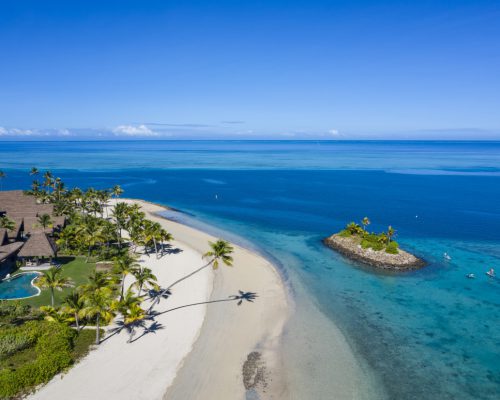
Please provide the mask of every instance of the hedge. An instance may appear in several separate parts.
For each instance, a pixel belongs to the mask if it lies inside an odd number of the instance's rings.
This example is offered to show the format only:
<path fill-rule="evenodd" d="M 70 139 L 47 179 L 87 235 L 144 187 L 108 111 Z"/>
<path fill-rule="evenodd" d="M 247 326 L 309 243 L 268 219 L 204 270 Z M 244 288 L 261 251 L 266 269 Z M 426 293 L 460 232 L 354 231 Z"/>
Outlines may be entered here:
<path fill-rule="evenodd" d="M 27 392 L 31 389 L 42 383 L 49 381 L 53 376 L 67 367 L 72 363 L 71 351 L 72 341 L 76 333 L 75 331 L 65 325 L 41 321 L 37 322 L 31 321 L 16 329 L 24 330 L 25 337 L 29 339 L 33 335 L 36 339 L 36 344 L 34 347 L 35 359 L 31 362 L 23 365 L 15 369 L 3 369 L 0 373 L 0 398 L 4 399 Z"/>

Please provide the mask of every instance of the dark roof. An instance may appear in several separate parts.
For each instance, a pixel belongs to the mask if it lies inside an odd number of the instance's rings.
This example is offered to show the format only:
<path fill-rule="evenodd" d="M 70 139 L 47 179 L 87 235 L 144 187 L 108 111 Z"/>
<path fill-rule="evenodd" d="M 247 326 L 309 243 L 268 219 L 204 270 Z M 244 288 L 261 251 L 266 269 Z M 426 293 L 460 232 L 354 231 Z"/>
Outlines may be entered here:
<path fill-rule="evenodd" d="M 65 216 L 54 216 L 54 206 L 51 204 L 39 204 L 34 196 L 25 194 L 19 190 L 12 191 L 0 191 L 0 212 L 3 212 L 17 224 L 13 231 L 8 232 L 9 239 L 16 239 L 19 235 L 21 229 L 27 234 L 34 232 L 44 231 L 38 222 L 38 217 L 47 214 L 51 217 L 54 227 L 63 227 L 65 223 Z"/>
<path fill-rule="evenodd" d="M 7 229 L 3 228 L 0 228 L 0 247 L 8 242 L 8 233 Z"/>
<path fill-rule="evenodd" d="M 45 233 L 41 232 L 33 232 L 23 246 L 18 254 L 19 257 L 54 257 L 56 254 L 56 247 L 51 241 Z"/>
<path fill-rule="evenodd" d="M 22 247 L 23 243 L 24 242 L 16 242 L 1 246 L 0 247 L 0 262 L 4 260 L 16 252 Z"/>

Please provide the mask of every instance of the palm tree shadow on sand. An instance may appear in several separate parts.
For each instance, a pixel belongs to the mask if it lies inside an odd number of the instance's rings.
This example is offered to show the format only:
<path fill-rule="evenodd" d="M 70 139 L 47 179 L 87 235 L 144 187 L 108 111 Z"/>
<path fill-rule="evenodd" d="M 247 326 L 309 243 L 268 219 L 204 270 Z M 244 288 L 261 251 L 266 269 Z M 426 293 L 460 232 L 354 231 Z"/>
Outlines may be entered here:
<path fill-rule="evenodd" d="M 165 310 L 160 312 L 152 311 L 142 319 L 129 324 L 126 324 L 124 320 L 116 322 L 116 327 L 110 330 L 111 334 L 107 336 L 101 341 L 103 342 L 125 329 L 128 332 L 129 336 L 127 343 L 134 343 L 146 335 L 153 333 L 154 334 L 159 330 L 165 329 L 164 325 L 155 320 L 155 317 L 174 311 L 195 306 L 226 302 L 236 302 L 237 306 L 241 306 L 244 301 L 252 302 L 259 296 L 254 292 L 244 292 L 239 290 L 237 295 L 232 295 L 227 298 L 194 303 L 184 305 Z M 171 291 L 151 290 L 150 293 L 151 298 L 154 302 L 159 297 L 167 300 L 171 296 Z M 136 331 L 142 328 L 142 333 L 138 336 L 134 338 L 137 332 Z M 151 295 L 152 291 L 156 296 Z M 148 321 L 153 321 L 149 324 L 148 326 Z"/>
<path fill-rule="evenodd" d="M 237 301 L 237 305 L 239 306 L 245 301 L 252 302 L 259 296 L 254 292 L 244 292 L 240 290 L 238 295 L 232 295 L 227 298 L 207 301 L 188 304 L 176 307 L 160 312 L 152 311 L 150 315 L 154 317 L 174 311 L 185 308 L 201 305 L 217 303 L 226 302 Z"/>

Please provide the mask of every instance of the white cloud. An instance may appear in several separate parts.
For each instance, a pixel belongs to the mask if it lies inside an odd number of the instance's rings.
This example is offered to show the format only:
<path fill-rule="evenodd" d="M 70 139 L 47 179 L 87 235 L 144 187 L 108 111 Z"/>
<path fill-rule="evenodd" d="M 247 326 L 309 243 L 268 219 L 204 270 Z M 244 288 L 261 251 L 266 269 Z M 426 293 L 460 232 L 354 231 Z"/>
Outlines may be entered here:
<path fill-rule="evenodd" d="M 70 136 L 73 134 L 67 129 L 59 129 L 58 131 L 58 135 L 61 136 Z"/>
<path fill-rule="evenodd" d="M 332 136 L 339 136 L 340 134 L 340 132 L 336 129 L 331 129 L 328 131 L 328 135 L 329 134 Z"/>
<path fill-rule="evenodd" d="M 21 137 L 62 137 L 73 136 L 73 134 L 70 130 L 66 129 L 32 129 L 10 128 L 0 127 L 0 136 Z"/>
<path fill-rule="evenodd" d="M 36 130 L 26 129 L 12 128 L 8 128 L 0 127 L 0 136 L 32 136 L 37 134 L 38 133 Z"/>
<path fill-rule="evenodd" d="M 142 125 L 119 125 L 113 129 L 113 133 L 117 136 L 147 136 L 149 137 L 154 136 L 158 136 L 158 133 L 152 130 L 145 125 L 141 124 Z"/>

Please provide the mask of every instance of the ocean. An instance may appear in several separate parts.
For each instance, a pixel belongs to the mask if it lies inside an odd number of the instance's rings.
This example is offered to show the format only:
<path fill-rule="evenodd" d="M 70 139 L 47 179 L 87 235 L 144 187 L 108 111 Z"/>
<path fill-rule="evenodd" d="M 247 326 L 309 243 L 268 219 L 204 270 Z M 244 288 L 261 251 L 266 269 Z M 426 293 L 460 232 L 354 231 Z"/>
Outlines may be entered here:
<path fill-rule="evenodd" d="M 486 276 L 488 268 L 496 268 L 500 277 L 500 142 L 459 142 L 189 141 L 5 142 L 0 142 L 0 169 L 8 175 L 3 181 L 3 189 L 25 189 L 32 182 L 28 172 L 32 166 L 50 169 L 70 186 L 105 188 L 118 183 L 125 189 L 125 197 L 140 198 L 172 206 L 180 210 L 170 216 L 191 224 L 208 223 L 217 231 L 265 254 L 279 266 L 297 305 L 297 312 L 287 332 L 286 350 L 293 352 L 298 340 L 308 349 L 309 359 L 322 372 L 312 375 L 306 362 L 302 366 L 304 384 L 322 386 L 321 393 L 328 393 L 329 360 L 336 355 L 328 353 L 328 328 L 309 331 L 307 338 L 300 335 L 301 326 L 312 323 L 300 308 L 302 300 L 312 304 L 341 330 L 360 362 L 373 373 L 385 397 L 393 399 L 496 399 L 500 397 L 500 281 Z M 366 216 L 372 221 L 370 229 L 378 231 L 392 225 L 397 231 L 396 240 L 405 248 L 425 259 L 429 264 L 425 269 L 404 273 L 382 273 L 350 262 L 322 245 L 321 240 L 351 221 L 359 221 Z M 467 273 L 474 273 L 477 279 L 466 279 Z"/>

